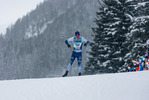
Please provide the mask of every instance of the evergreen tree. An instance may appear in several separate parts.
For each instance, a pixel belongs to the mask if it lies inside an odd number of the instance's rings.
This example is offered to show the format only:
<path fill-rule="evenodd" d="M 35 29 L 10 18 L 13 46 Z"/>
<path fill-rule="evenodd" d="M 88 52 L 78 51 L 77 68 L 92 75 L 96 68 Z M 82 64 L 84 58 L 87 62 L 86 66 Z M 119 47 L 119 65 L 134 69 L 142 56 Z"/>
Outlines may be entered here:
<path fill-rule="evenodd" d="M 127 2 L 132 5 L 130 6 L 131 10 L 133 19 L 132 21 L 133 23 L 129 28 L 130 33 L 127 34 L 127 42 L 128 46 L 127 47 L 130 51 L 128 52 L 124 58 L 126 63 L 131 63 L 132 59 L 136 59 L 138 55 L 144 55 L 146 50 L 145 44 L 147 39 L 148 39 L 149 35 L 149 26 L 148 28 L 149 22 L 149 1 L 147 0 L 134 0 Z"/>
<path fill-rule="evenodd" d="M 105 6 L 99 9 L 99 10 L 97 13 L 97 18 L 95 21 L 97 25 L 97 27 L 93 28 L 93 33 L 94 31 L 93 38 L 94 36 L 94 41 L 95 42 L 91 43 L 91 50 L 89 53 L 90 55 L 89 60 L 87 64 L 87 67 L 85 68 L 86 74 L 100 73 L 111 72 L 117 72 L 120 66 L 121 66 L 125 63 L 124 62 L 123 58 L 128 51 L 125 46 L 126 36 L 125 36 L 128 31 L 128 28 L 131 24 L 131 20 L 129 16 L 128 16 L 129 14 L 125 7 L 126 5 L 126 0 L 104 0 Z"/>

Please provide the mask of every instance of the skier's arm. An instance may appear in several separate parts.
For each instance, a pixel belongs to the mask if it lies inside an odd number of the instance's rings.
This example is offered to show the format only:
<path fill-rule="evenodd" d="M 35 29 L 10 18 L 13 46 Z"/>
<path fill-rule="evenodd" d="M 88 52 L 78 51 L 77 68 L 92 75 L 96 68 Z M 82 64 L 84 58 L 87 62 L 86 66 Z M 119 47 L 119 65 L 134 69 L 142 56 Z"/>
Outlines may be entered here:
<path fill-rule="evenodd" d="M 73 37 L 70 38 L 66 40 L 65 39 L 65 44 L 69 47 L 71 47 L 69 43 L 67 42 L 73 41 Z"/>
<path fill-rule="evenodd" d="M 84 46 L 85 46 L 91 43 L 89 42 L 91 41 L 89 41 L 83 37 L 82 38 L 84 43 L 85 41 Z"/>
<path fill-rule="evenodd" d="M 68 45 L 69 45 L 68 40 L 65 40 L 65 44 Z"/>

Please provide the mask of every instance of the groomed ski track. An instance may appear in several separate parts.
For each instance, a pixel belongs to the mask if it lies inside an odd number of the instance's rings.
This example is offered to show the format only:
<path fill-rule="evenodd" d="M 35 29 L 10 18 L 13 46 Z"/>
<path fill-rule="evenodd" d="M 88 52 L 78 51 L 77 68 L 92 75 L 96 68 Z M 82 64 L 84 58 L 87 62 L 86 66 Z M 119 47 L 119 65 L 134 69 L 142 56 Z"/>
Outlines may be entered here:
<path fill-rule="evenodd" d="M 55 78 L 35 79 L 14 80 L 6 81 L 0 81 L 0 100 L 149 100 L 149 71 L 144 71 L 140 72 L 121 73 L 111 74 L 93 75 L 77 77 L 79 76 L 73 77 L 65 77 Z"/>

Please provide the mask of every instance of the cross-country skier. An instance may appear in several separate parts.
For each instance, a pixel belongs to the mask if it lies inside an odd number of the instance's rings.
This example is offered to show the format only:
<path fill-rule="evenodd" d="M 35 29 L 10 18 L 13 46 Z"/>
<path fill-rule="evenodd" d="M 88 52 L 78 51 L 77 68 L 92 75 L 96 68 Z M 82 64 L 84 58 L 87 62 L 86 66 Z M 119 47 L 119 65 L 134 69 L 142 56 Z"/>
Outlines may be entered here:
<path fill-rule="evenodd" d="M 73 44 L 73 50 L 70 61 L 69 65 L 67 66 L 65 74 L 64 73 L 63 77 L 67 76 L 68 73 L 76 57 L 78 61 L 79 73 L 78 71 L 79 74 L 77 75 L 81 76 L 81 70 L 82 56 L 82 47 L 84 43 L 84 46 L 87 46 L 90 42 L 86 39 L 84 37 L 80 36 L 80 34 L 77 30 L 75 33 L 75 36 L 70 38 L 66 40 L 65 41 L 65 42 L 69 49 L 70 48 L 71 48 L 70 44 L 67 42 L 72 42 Z"/>

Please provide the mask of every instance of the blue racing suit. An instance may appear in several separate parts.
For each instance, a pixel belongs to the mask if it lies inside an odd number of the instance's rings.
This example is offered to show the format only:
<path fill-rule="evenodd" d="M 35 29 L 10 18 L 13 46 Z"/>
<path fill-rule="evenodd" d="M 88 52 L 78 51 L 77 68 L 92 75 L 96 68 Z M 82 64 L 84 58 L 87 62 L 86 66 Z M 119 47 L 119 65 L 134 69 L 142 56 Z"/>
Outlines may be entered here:
<path fill-rule="evenodd" d="M 86 39 L 85 38 L 80 36 L 78 40 L 75 35 L 74 37 L 68 38 L 70 39 L 65 40 L 66 45 L 70 45 L 69 44 L 68 42 L 72 42 L 73 44 L 73 51 L 71 57 L 70 62 L 66 69 L 66 71 L 70 72 L 69 71 L 75 59 L 76 57 L 78 61 L 79 73 L 81 73 L 81 69 L 82 57 L 82 49 L 83 43 L 89 44 L 90 42 Z"/>

